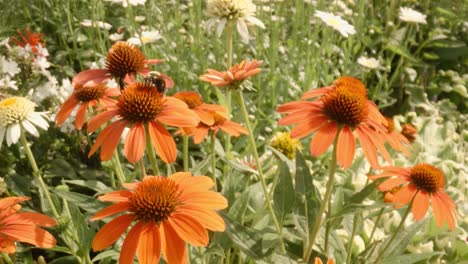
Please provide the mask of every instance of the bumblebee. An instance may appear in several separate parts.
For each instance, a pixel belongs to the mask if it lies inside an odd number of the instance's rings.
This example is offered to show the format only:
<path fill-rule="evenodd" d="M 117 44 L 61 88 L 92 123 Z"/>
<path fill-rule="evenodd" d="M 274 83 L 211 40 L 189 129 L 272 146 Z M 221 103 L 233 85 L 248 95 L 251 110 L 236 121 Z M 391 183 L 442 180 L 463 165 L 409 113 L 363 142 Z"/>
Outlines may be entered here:
<path fill-rule="evenodd" d="M 159 93 L 165 94 L 167 90 L 166 81 L 163 75 L 159 72 L 155 71 L 151 71 L 148 75 L 144 80 L 145 83 L 149 85 L 155 86 Z"/>

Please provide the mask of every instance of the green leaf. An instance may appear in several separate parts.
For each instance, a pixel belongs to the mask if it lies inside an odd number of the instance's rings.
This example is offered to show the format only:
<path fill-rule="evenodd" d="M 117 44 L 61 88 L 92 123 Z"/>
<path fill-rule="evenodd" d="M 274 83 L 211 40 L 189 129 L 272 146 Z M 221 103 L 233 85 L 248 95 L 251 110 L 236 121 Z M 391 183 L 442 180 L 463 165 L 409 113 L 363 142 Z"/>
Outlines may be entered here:
<path fill-rule="evenodd" d="M 411 62 L 413 63 L 417 63 L 420 61 L 415 57 L 406 49 L 404 47 L 391 44 L 387 44 L 385 47 L 385 49 L 390 51 L 403 57 L 407 59 Z"/>
<path fill-rule="evenodd" d="M 418 262 L 424 260 L 426 260 L 436 255 L 441 255 L 445 253 L 443 252 L 430 252 L 426 253 L 422 253 L 408 254 L 398 256 L 394 256 L 385 258 L 382 262 L 382 264 L 410 264 Z"/>
<path fill-rule="evenodd" d="M 75 179 L 78 177 L 77 176 L 72 166 L 66 161 L 62 159 L 56 159 L 49 163 L 49 166 L 45 174 L 48 177 L 58 177 L 71 179 Z"/>
<path fill-rule="evenodd" d="M 108 258 L 118 259 L 120 253 L 114 250 L 107 250 L 95 256 L 92 260 L 92 262 L 96 262 L 103 259 Z"/>
<path fill-rule="evenodd" d="M 57 197 L 63 198 L 68 201 L 76 205 L 89 212 L 93 213 L 97 212 L 100 208 L 104 206 L 104 203 L 96 199 L 96 198 L 81 194 L 80 193 L 64 191 L 56 189 L 52 191 L 57 195 Z"/>
<path fill-rule="evenodd" d="M 375 192 L 376 188 L 377 184 L 378 185 L 386 179 L 379 179 L 377 180 L 372 182 L 366 186 L 360 191 L 352 196 L 349 200 L 350 203 L 360 203 L 366 198 L 374 192 Z"/>
<path fill-rule="evenodd" d="M 202 254 L 205 255 L 216 255 L 225 258 L 225 255 L 224 250 L 221 246 L 217 245 L 212 245 Z"/>
<path fill-rule="evenodd" d="M 81 263 L 79 261 L 76 257 L 72 256 L 64 256 L 66 257 L 61 257 L 50 262 L 48 263 L 51 264 L 77 264 Z"/>
<path fill-rule="evenodd" d="M 292 171 L 295 171 L 295 163 L 287 157 L 282 153 L 276 149 L 272 147 L 268 146 L 267 145 L 267 149 L 271 150 L 279 159 L 287 164 Z"/>
<path fill-rule="evenodd" d="M 295 196 L 292 178 L 289 168 L 285 163 L 281 163 L 280 168 L 280 172 L 278 182 L 275 188 L 273 196 L 275 211 L 277 215 L 280 226 L 282 226 L 285 217 L 292 209 L 294 205 Z"/>
<path fill-rule="evenodd" d="M 414 223 L 408 227 L 407 227 L 398 233 L 396 237 L 392 243 L 389 247 L 387 251 L 388 252 L 388 256 L 397 256 L 403 253 L 406 249 L 408 245 L 419 230 L 424 227 L 429 218 L 424 219 L 424 220 L 417 222 Z"/>
<path fill-rule="evenodd" d="M 88 188 L 97 192 L 103 193 L 105 191 L 109 189 L 109 187 L 103 183 L 99 181 L 90 180 L 84 181 L 86 180 L 64 180 L 65 183 L 69 183 L 75 185 Z"/>

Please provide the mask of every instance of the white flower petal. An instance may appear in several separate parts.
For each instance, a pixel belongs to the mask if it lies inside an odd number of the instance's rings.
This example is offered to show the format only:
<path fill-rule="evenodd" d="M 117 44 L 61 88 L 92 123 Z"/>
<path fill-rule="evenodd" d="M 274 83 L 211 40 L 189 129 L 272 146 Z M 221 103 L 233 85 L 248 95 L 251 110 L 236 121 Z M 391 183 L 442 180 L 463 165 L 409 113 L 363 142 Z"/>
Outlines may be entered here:
<path fill-rule="evenodd" d="M 6 141 L 8 146 L 10 146 L 10 145 L 18 142 L 20 135 L 21 129 L 19 124 L 17 123 L 15 123 L 8 127 L 6 133 Z"/>
<path fill-rule="evenodd" d="M 23 120 L 22 124 L 26 131 L 27 131 L 31 134 L 37 137 L 39 136 L 39 133 L 35 126 L 29 121 L 26 119 L 27 120 Z"/>
<path fill-rule="evenodd" d="M 265 29 L 265 27 L 264 23 L 255 17 L 251 16 L 247 16 L 245 19 L 249 22 L 263 29 Z"/>
<path fill-rule="evenodd" d="M 220 20 L 217 27 L 216 32 L 217 36 L 220 37 L 224 29 L 227 22 L 228 21 L 224 18 Z"/>
<path fill-rule="evenodd" d="M 48 129 L 49 125 L 45 118 L 43 117 L 43 113 L 35 112 L 33 113 L 31 113 L 27 118 L 27 120 L 31 122 L 35 125 L 38 126 L 43 129 L 46 130 Z"/>
<path fill-rule="evenodd" d="M 248 28 L 246 24 L 243 20 L 238 20 L 236 27 L 237 27 L 237 31 L 238 31 L 241 37 L 242 42 L 247 43 L 249 42 L 249 33 Z"/>

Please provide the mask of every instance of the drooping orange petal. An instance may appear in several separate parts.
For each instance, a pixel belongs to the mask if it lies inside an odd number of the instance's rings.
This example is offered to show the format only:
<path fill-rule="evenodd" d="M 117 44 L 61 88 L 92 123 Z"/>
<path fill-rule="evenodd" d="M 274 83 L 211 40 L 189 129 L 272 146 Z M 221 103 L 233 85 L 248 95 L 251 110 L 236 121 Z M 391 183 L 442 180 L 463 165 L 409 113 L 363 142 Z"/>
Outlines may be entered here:
<path fill-rule="evenodd" d="M 126 214 L 117 217 L 112 220 L 105 225 L 95 236 L 92 243 L 92 247 L 94 251 L 99 251 L 106 248 L 117 241 L 127 229 L 130 225 L 134 219 L 134 216 L 130 214 Z"/>
<path fill-rule="evenodd" d="M 433 214 L 435 218 L 437 226 L 440 227 L 444 226 L 443 225 L 444 219 L 445 219 L 444 212 L 443 208 L 444 206 L 443 202 L 434 195 L 431 195 L 431 199 L 433 211 Z"/>
<path fill-rule="evenodd" d="M 205 139 L 208 134 L 209 130 L 209 128 L 204 126 L 200 126 L 198 127 L 192 131 L 193 141 L 195 144 L 199 144 Z"/>
<path fill-rule="evenodd" d="M 197 126 L 200 120 L 200 118 L 191 110 L 187 108 L 179 108 L 178 107 L 177 112 L 173 110 L 167 109 L 162 110 L 158 115 L 157 118 L 158 121 L 167 125 L 178 127 L 193 127 Z"/>
<path fill-rule="evenodd" d="M 111 77 L 107 69 L 90 69 L 90 70 L 86 70 L 79 73 L 73 78 L 72 83 L 73 85 L 80 84 L 84 86 L 87 84 L 87 85 L 92 86 L 100 83 L 110 78 Z"/>
<path fill-rule="evenodd" d="M 376 148 L 373 144 L 372 142 L 365 133 L 361 131 L 360 127 L 358 126 L 355 131 L 357 135 L 360 144 L 363 150 L 365 156 L 369 162 L 372 168 L 375 169 L 379 168 L 379 167 Z"/>
<path fill-rule="evenodd" d="M 81 130 L 83 126 L 86 121 L 86 117 L 87 103 L 84 103 L 80 105 L 77 112 L 76 113 L 75 122 L 75 126 L 77 130 Z"/>
<path fill-rule="evenodd" d="M 284 126 L 295 124 L 300 122 L 304 122 L 308 120 L 312 119 L 312 117 L 315 117 L 317 111 L 307 110 L 303 111 L 298 111 L 291 113 L 288 115 L 278 120 L 278 124 Z"/>
<path fill-rule="evenodd" d="M 387 180 L 378 186 L 378 189 L 383 192 L 392 190 L 393 188 L 401 185 L 408 182 L 404 179 L 400 178 L 392 178 Z"/>
<path fill-rule="evenodd" d="M 456 227 L 457 222 L 456 213 L 452 199 L 445 193 L 442 191 L 437 191 L 433 196 L 433 197 L 437 197 L 436 199 L 438 200 L 441 205 L 442 211 L 444 212 L 443 215 L 444 220 L 446 221 L 451 231 L 452 230 L 453 231 Z"/>
<path fill-rule="evenodd" d="M 97 115 L 89 121 L 88 126 L 87 128 L 88 132 L 93 132 L 97 129 L 103 124 L 107 122 L 117 115 L 119 111 L 115 110 L 109 110 L 111 111 L 106 111 L 101 113 Z"/>
<path fill-rule="evenodd" d="M 171 226 L 171 225 L 166 222 L 162 222 L 161 227 L 162 225 L 161 232 L 161 239 L 163 248 L 163 252 L 165 256 L 167 263 L 176 264 L 186 264 L 187 260 L 187 253 L 184 240 L 179 237 L 176 232 Z"/>
<path fill-rule="evenodd" d="M 355 150 L 355 143 L 354 136 L 351 129 L 347 126 L 343 126 L 343 127 L 339 135 L 337 143 L 337 160 L 340 165 L 345 169 L 349 168 L 349 166 L 351 166 L 354 156 Z"/>
<path fill-rule="evenodd" d="M 411 184 L 403 187 L 395 193 L 394 198 L 394 200 L 395 206 L 400 207 L 409 203 L 416 193 L 417 192 L 417 188 L 413 185 Z"/>
<path fill-rule="evenodd" d="M 119 264 L 133 264 L 134 257 L 140 240 L 140 236 L 144 228 L 145 224 L 143 221 L 140 221 L 134 225 L 130 230 L 127 235 L 122 245 L 122 247 L 119 259 Z"/>
<path fill-rule="evenodd" d="M 92 217 L 91 216 L 90 221 L 95 221 L 100 219 L 105 218 L 112 215 L 120 213 L 129 209 L 129 202 L 119 202 L 119 203 L 111 205 L 105 208 L 97 213 Z"/>
<path fill-rule="evenodd" d="M 130 197 L 132 196 L 132 192 L 131 192 L 127 190 L 120 190 L 116 191 L 113 191 L 109 193 L 102 195 L 98 197 L 98 200 L 102 201 L 113 202 L 127 202 Z"/>
<path fill-rule="evenodd" d="M 185 214 L 173 213 L 169 219 L 168 217 L 167 223 L 171 225 L 178 235 L 184 240 L 193 245 L 198 246 L 207 246 L 209 241 L 207 230 L 195 219 L 191 216 Z"/>
<path fill-rule="evenodd" d="M 197 207 L 192 205 L 184 204 L 179 207 L 181 213 L 190 215 L 206 228 L 213 231 L 217 231 L 222 232 L 225 230 L 226 226 L 224 221 L 217 213 L 212 210 L 205 209 Z"/>
<path fill-rule="evenodd" d="M 363 126 L 362 125 L 362 130 L 367 134 L 372 143 L 377 149 L 381 154 L 384 159 L 390 164 L 392 163 L 392 160 L 386 148 L 385 147 L 385 138 L 380 133 L 376 132 L 370 128 Z"/>
<path fill-rule="evenodd" d="M 319 156 L 325 152 L 330 146 L 332 144 L 337 132 L 338 127 L 336 122 L 331 122 L 322 126 L 316 133 L 311 141 L 310 146 L 310 154 L 316 157 Z"/>
<path fill-rule="evenodd" d="M 179 199 L 185 203 L 194 205 L 209 209 L 219 210 L 227 208 L 228 204 L 226 198 L 219 193 L 210 191 L 206 192 L 207 191 L 203 192 L 191 193 L 190 194 L 185 196 L 183 192 L 179 197 Z"/>
<path fill-rule="evenodd" d="M 426 214 L 427 211 L 429 207 L 429 197 L 428 193 L 424 190 L 419 190 L 415 197 L 412 208 L 413 218 L 417 221 L 421 220 Z"/>
<path fill-rule="evenodd" d="M 294 138 L 302 138 L 312 133 L 324 125 L 327 124 L 329 118 L 323 115 L 315 115 L 313 119 L 311 118 L 298 123 L 297 124 L 291 131 L 291 137 Z"/>
<path fill-rule="evenodd" d="M 115 150 L 117 146 L 120 141 L 120 138 L 128 122 L 129 121 L 123 120 L 119 120 L 112 123 L 103 130 L 96 140 L 95 145 L 99 142 L 102 142 L 100 157 L 103 161 L 111 159 Z M 102 136 L 102 135 L 106 129 L 109 129 L 109 132 L 105 134 L 106 136 Z"/>
<path fill-rule="evenodd" d="M 170 133 L 161 125 L 157 122 L 150 122 L 148 126 L 148 130 L 151 142 L 159 156 L 165 163 L 173 163 L 176 159 L 176 154 L 177 150 L 175 142 Z"/>
<path fill-rule="evenodd" d="M 223 123 L 218 125 L 220 129 L 226 133 L 231 135 L 234 136 L 240 136 L 240 134 L 248 134 L 248 130 L 239 124 L 228 120 L 225 120 Z"/>
<path fill-rule="evenodd" d="M 56 244 L 56 239 L 48 232 L 36 226 L 32 225 L 16 224 L 12 224 L 14 225 L 9 225 L 3 228 L 1 232 L 2 234 L 21 242 L 25 242 L 39 247 L 48 248 L 54 247 Z"/>
<path fill-rule="evenodd" d="M 41 226 L 46 227 L 51 227 L 56 225 L 56 221 L 50 217 L 46 215 L 33 212 L 21 212 L 10 215 L 2 220 L 3 223 L 7 223 L 6 222 L 14 224 L 28 224 Z"/>
<path fill-rule="evenodd" d="M 329 86 L 325 87 L 324 87 L 313 89 L 304 93 L 301 98 L 303 100 L 309 99 L 311 98 L 315 98 L 323 95 L 332 90 L 333 90 L 333 87 Z"/>
<path fill-rule="evenodd" d="M 142 157 L 144 153 L 146 145 L 146 140 L 144 124 L 140 123 L 134 123 L 127 135 L 125 139 L 124 146 L 124 154 L 128 161 L 135 163 L 139 161 Z"/>
<path fill-rule="evenodd" d="M 196 108 L 192 110 L 197 114 L 200 119 L 200 121 L 206 124 L 206 125 L 210 125 L 210 126 L 214 124 L 214 120 L 213 115 L 209 112 L 202 109 L 198 109 Z"/>
<path fill-rule="evenodd" d="M 152 222 L 148 222 L 144 227 L 140 235 L 138 246 L 138 260 L 140 264 L 148 264 L 159 263 L 161 251 L 160 234 L 158 226 Z"/>
<path fill-rule="evenodd" d="M 22 196 L 24 197 L 8 197 L 0 199 L 0 210 L 5 209 L 11 206 L 21 202 L 26 201 L 32 199 L 29 197 Z"/>
<path fill-rule="evenodd" d="M 56 116 L 56 124 L 59 126 L 61 126 L 70 115 L 75 107 L 78 105 L 79 102 L 75 97 L 73 93 L 63 104 L 58 112 Z"/>

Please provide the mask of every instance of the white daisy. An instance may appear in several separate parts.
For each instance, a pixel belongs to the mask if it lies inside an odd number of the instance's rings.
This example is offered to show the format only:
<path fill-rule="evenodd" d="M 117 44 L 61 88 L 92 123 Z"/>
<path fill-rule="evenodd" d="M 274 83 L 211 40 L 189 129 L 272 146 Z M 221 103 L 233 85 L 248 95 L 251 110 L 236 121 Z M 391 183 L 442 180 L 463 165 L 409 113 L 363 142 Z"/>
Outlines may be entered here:
<path fill-rule="evenodd" d="M 20 72 L 20 68 L 19 68 L 17 63 L 14 61 L 10 59 L 7 59 L 3 56 L 1 56 L 0 59 L 0 72 L 8 74 L 10 77 L 14 77 L 16 74 Z"/>
<path fill-rule="evenodd" d="M 132 43 L 131 44 L 140 46 L 140 45 L 154 42 L 162 38 L 162 37 L 159 31 L 155 30 L 150 30 L 152 31 L 144 31 L 141 33 L 141 37 L 140 37 L 137 35 L 127 40 L 128 43 Z"/>
<path fill-rule="evenodd" d="M 112 27 L 113 26 L 108 23 L 100 21 L 94 21 L 87 19 L 85 19 L 79 24 L 86 27 L 97 27 L 108 30 L 112 28 Z"/>
<path fill-rule="evenodd" d="M 410 8 L 404 7 L 400 7 L 400 14 L 399 16 L 400 20 L 408 22 L 417 23 L 427 24 L 426 17 L 427 16 L 417 11 Z"/>
<path fill-rule="evenodd" d="M 18 142 L 22 129 L 24 129 L 34 136 L 38 137 L 39 133 L 35 126 L 37 126 L 47 131 L 48 126 L 47 117 L 44 112 L 35 112 L 34 109 L 36 105 L 35 103 L 23 97 L 10 97 L 0 102 L 0 148 L 5 137 L 8 146 L 9 146 Z"/>
<path fill-rule="evenodd" d="M 5 75 L 4 77 L 0 79 L 0 89 L 8 89 L 10 88 L 14 90 L 18 90 L 17 84 L 15 80 L 12 80 L 10 76 L 9 75 Z"/>
<path fill-rule="evenodd" d="M 207 5 L 207 14 L 211 17 L 206 24 L 206 29 L 211 30 L 215 24 L 217 24 L 216 31 L 219 38 L 228 22 L 235 25 L 243 42 L 248 44 L 249 36 L 248 24 L 252 24 L 264 29 L 265 25 L 258 19 L 255 16 L 256 7 L 251 0 L 208 0 Z"/>
<path fill-rule="evenodd" d="M 348 22 L 344 20 L 340 17 L 328 12 L 318 11 L 316 11 L 314 15 L 319 18 L 329 26 L 333 27 L 333 28 L 339 32 L 342 36 L 347 37 L 356 33 L 354 26 L 349 24 Z"/>
<path fill-rule="evenodd" d="M 369 69 L 376 69 L 380 67 L 380 64 L 378 60 L 374 58 L 369 58 L 362 56 L 358 58 L 357 62 L 362 66 Z"/>
<path fill-rule="evenodd" d="M 109 39 L 114 42 L 121 40 L 123 40 L 124 33 L 118 34 L 120 33 L 114 33 L 109 35 Z"/>
<path fill-rule="evenodd" d="M 117 4 L 121 4 L 123 7 L 127 7 L 129 4 L 133 6 L 142 5 L 144 5 L 146 2 L 146 0 L 105 0 L 103 1 L 110 2 Z"/>

